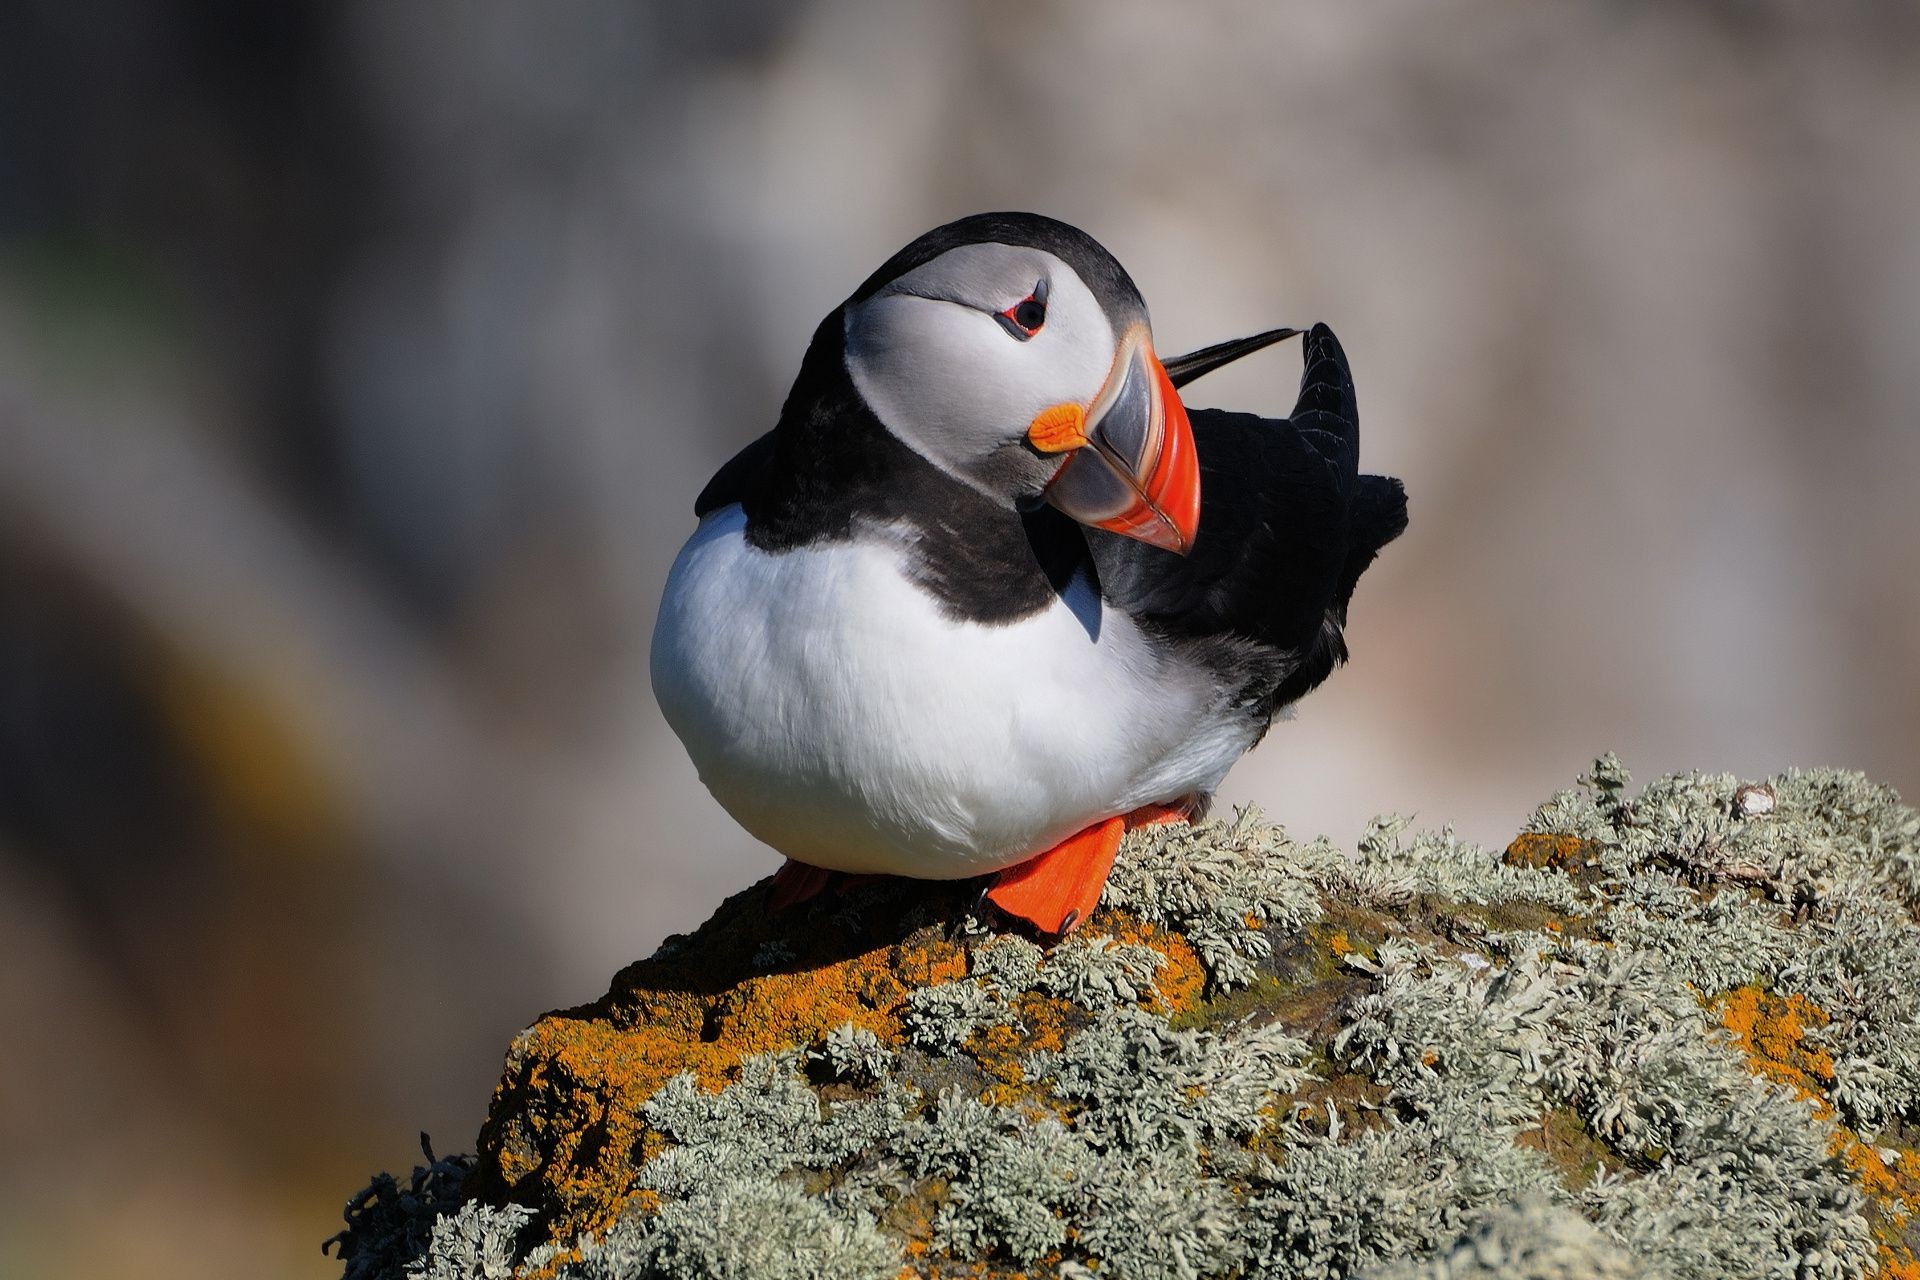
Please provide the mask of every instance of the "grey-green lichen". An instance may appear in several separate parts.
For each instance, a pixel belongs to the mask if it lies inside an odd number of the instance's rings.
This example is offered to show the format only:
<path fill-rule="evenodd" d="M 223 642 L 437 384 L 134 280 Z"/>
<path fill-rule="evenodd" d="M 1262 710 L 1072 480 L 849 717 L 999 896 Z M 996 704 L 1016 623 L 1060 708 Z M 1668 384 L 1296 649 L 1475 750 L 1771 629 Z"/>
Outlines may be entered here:
<path fill-rule="evenodd" d="M 848 1021 L 828 1032 L 817 1049 L 810 1052 L 808 1057 L 829 1079 L 846 1083 L 871 1085 L 877 1082 L 891 1070 L 895 1054 L 881 1043 L 878 1036 L 870 1029 Z"/>
<path fill-rule="evenodd" d="M 1211 982 L 1224 989 L 1248 985 L 1257 977 L 1259 964 L 1272 953 L 1272 932 L 1292 932 L 1320 918 L 1320 884 L 1343 862 L 1340 853 L 1324 840 L 1302 845 L 1288 839 L 1280 828 L 1262 823 L 1258 811 L 1249 807 L 1224 824 L 1150 826 L 1131 834 L 1107 884 L 1103 904 L 1183 935 L 1206 964 Z"/>
<path fill-rule="evenodd" d="M 1481 1218 L 1474 1228 L 1427 1260 L 1409 1260 L 1367 1272 L 1366 1280 L 1633 1280 L 1646 1274 L 1644 1268 L 1577 1214 L 1541 1198 L 1529 1198 Z"/>
<path fill-rule="evenodd" d="M 380 1174 L 345 1206 L 346 1228 L 325 1242 L 323 1249 L 338 1247 L 345 1280 L 380 1280 L 405 1274 L 423 1274 L 431 1267 L 440 1236 L 449 1238 L 448 1249 L 454 1236 L 472 1234 L 472 1265 L 465 1267 L 469 1274 L 485 1276 L 485 1267 L 500 1257 L 510 1264 L 519 1256 L 515 1234 L 532 1214 L 518 1205 L 502 1210 L 516 1220 L 492 1220 L 487 1206 L 469 1206 L 464 1189 L 475 1162 L 471 1156 L 436 1157 L 425 1133 L 420 1140 L 425 1161 L 404 1183 L 387 1173 Z"/>
<path fill-rule="evenodd" d="M 1563 792 L 1536 812 L 1531 830 L 1577 838 L 1593 848 L 1610 889 L 1596 912 L 1600 936 L 1665 955 L 1709 996 L 1749 983 L 1806 998 L 1833 1018 L 1819 1035 L 1845 1085 L 1833 1100 L 1849 1127 L 1872 1132 L 1920 1109 L 1920 1004 L 1913 985 L 1920 968 L 1920 814 L 1902 805 L 1895 793 L 1856 774 L 1830 770 L 1790 771 L 1762 785 L 1767 802 L 1754 813 L 1741 803 L 1742 784 L 1730 774 L 1697 774 L 1662 778 L 1628 799 L 1625 773 L 1611 755 L 1598 761 L 1583 790 Z"/>
<path fill-rule="evenodd" d="M 532 1211 L 520 1205 L 493 1206 L 469 1200 L 453 1212 L 434 1218 L 424 1255 L 407 1262 L 403 1272 L 411 1280 L 511 1280 L 521 1256 L 517 1237 L 533 1216 Z"/>
<path fill-rule="evenodd" d="M 580 1280 L 630 1280 L 634 1277 L 733 1277 L 772 1280 L 890 1280 L 899 1273 L 898 1249 L 868 1217 L 839 1211 L 791 1183 L 747 1179 L 721 1193 L 703 1193 L 664 1203 L 657 1214 L 627 1216 L 603 1237 L 582 1242 L 579 1259 L 562 1267 L 558 1274 Z"/>
<path fill-rule="evenodd" d="M 1635 794 L 1612 757 L 1548 802 L 1505 854 L 1383 818 L 1349 857 L 1322 840 L 1302 845 L 1251 813 L 1200 827 L 1155 827 L 1128 837 L 1101 910 L 1081 933 L 1048 949 L 980 920 L 920 920 L 910 885 L 829 903 L 832 925 L 904 938 L 890 953 L 922 974 L 894 1004 L 825 1023 L 787 1048 L 747 1056 L 719 1083 L 680 1073 L 657 1086 L 627 1121 L 641 1139 L 607 1201 L 628 1206 L 604 1231 L 555 1236 L 556 1208 L 462 1162 L 431 1161 L 406 1189 L 387 1178 L 355 1203 L 340 1242 L 349 1280 L 553 1275 L 565 1280 L 1011 1274 L 1187 1280 L 1211 1277 L 1569 1280 L 1906 1276 L 1920 1209 L 1920 1019 L 1911 990 L 1920 966 L 1920 820 L 1888 791 L 1846 772 L 1795 772 L 1749 786 L 1719 774 L 1663 778 Z M 806 966 L 804 943 L 770 923 L 753 944 L 757 969 Z M 530 1163 L 582 1158 L 550 1124 Z M 604 1052 L 642 1006 L 609 1006 Z M 495 1107 L 545 1107 L 524 1082 Z M 676 947 L 696 957 L 706 930 Z M 583 1070 L 556 1056 L 544 1073 Z"/>

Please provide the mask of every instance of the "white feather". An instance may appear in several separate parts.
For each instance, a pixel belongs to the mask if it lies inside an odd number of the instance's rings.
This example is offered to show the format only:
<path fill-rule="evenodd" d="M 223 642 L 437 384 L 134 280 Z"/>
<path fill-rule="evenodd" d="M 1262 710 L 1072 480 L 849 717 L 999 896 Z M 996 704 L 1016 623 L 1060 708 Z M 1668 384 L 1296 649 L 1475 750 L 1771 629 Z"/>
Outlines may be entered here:
<path fill-rule="evenodd" d="M 905 576 L 906 548 L 877 538 L 769 555 L 747 544 L 737 505 L 709 513 L 672 568 L 653 638 L 651 673 L 657 700 L 715 798 L 751 833 L 791 858 L 830 869 L 958 879 L 1016 864 L 1105 817 L 1214 787 L 1254 739 L 1252 723 L 1228 709 L 1206 672 L 1181 665 L 1081 581 L 1044 611 L 1013 625 L 988 626 L 953 620 Z"/>

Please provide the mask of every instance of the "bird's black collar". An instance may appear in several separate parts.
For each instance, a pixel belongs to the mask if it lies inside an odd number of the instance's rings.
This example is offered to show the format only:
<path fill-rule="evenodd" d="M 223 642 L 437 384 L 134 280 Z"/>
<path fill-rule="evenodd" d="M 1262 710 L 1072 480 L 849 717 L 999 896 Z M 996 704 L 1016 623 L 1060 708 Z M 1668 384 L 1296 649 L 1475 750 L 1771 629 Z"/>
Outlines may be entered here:
<path fill-rule="evenodd" d="M 1023 514 L 1000 505 L 934 466 L 887 430 L 859 395 L 844 364 L 843 310 L 837 309 L 818 327 L 774 431 L 751 446 L 714 476 L 696 506 L 701 513 L 737 501 L 747 518 L 745 537 L 755 548 L 776 553 L 868 538 L 904 540 L 910 552 L 912 578 L 955 617 L 988 625 L 1014 622 L 1048 607 L 1078 572 L 1094 573 L 1080 526 L 1048 507 Z"/>

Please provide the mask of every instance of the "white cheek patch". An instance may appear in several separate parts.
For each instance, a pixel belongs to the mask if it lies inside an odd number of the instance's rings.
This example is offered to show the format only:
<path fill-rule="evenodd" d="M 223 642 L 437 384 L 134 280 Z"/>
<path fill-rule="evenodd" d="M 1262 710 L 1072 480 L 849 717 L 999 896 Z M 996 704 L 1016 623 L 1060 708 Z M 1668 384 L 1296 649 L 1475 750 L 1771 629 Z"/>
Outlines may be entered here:
<path fill-rule="evenodd" d="M 900 278 L 884 292 L 846 311 L 846 367 L 862 397 L 889 431 L 944 470 L 970 483 L 973 466 L 1020 437 L 1040 410 L 1064 402 L 1088 403 L 1107 378 L 1116 341 L 1111 322 L 1076 274 L 1052 254 L 995 244 L 962 246 Z M 992 314 L 1018 304 L 1042 277 L 1049 282 L 1046 322 L 1025 342 L 1008 333 Z"/>

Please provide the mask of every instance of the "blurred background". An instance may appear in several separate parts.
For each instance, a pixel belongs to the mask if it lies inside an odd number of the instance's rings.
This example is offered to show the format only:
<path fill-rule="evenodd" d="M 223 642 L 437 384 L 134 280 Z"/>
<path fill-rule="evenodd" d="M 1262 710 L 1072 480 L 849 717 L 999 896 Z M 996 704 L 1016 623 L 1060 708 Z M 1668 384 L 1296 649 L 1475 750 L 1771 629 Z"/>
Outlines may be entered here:
<path fill-rule="evenodd" d="M 814 325 L 878 262 L 927 227 L 982 208 L 1033 208 L 1087 227 L 1132 270 L 1170 353 L 1277 324 L 1333 323 L 1356 365 L 1369 467 L 1407 479 L 1414 522 L 1358 593 L 1352 663 L 1234 774 L 1227 797 L 1350 845 L 1371 813 L 1401 810 L 1495 844 L 1607 747 L 1638 772 L 1841 764 L 1920 790 L 1920 10 L 1908 3 L 1570 2 L 845 4 L 181 3 L 14 0 L 0 16 L 0 1023 L 0 1276 L 323 1277 L 341 1202 L 377 1167 L 410 1168 L 423 1127 L 443 1150 L 469 1150 L 508 1039 L 544 1009 L 594 998 L 612 973 L 776 865 L 707 798 L 653 706 L 645 669 L 653 607 L 706 475 L 772 421 Z M 1284 413 L 1298 372 L 1289 346 L 1200 383 L 1190 401 Z"/>

